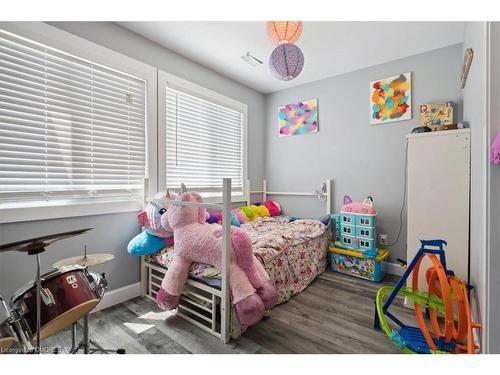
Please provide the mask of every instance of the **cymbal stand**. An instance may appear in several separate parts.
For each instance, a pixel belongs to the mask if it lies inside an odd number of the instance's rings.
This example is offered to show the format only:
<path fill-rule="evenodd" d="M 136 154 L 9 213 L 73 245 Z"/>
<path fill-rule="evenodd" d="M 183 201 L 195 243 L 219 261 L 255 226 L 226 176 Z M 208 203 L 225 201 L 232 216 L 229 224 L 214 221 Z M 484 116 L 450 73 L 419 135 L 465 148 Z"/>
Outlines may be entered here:
<path fill-rule="evenodd" d="M 84 354 L 93 354 L 97 353 L 104 354 L 125 354 L 125 349 L 120 348 L 118 349 L 105 349 L 89 337 L 89 315 L 88 313 L 83 316 L 83 338 L 76 347 L 76 332 L 77 322 L 73 323 L 72 328 L 72 347 L 69 354 L 74 354 L 78 353 L 82 348 Z"/>
<path fill-rule="evenodd" d="M 36 309 L 36 325 L 37 329 L 36 338 L 36 349 L 38 354 L 42 353 L 41 352 L 41 342 L 40 338 L 41 322 L 41 280 L 40 267 L 41 269 L 40 262 L 40 253 L 37 253 L 36 256 L 37 271 L 36 286 L 36 290 L 37 296 L 36 300 L 37 304 Z"/>
<path fill-rule="evenodd" d="M 44 252 L 45 248 L 41 245 L 38 247 L 36 247 L 28 252 L 28 255 L 36 255 L 36 292 L 37 296 L 36 301 L 36 341 L 35 354 L 41 354 L 41 342 L 40 338 L 41 322 L 41 288 L 42 290 L 41 281 L 41 269 L 40 254 Z"/>
<path fill-rule="evenodd" d="M 88 313 L 83 316 L 83 338 L 76 347 L 76 334 L 77 322 L 73 323 L 72 328 L 72 346 L 69 354 L 76 354 L 79 350 L 83 349 L 84 354 L 93 354 L 97 352 L 103 354 L 108 354 L 112 353 L 117 354 L 125 354 L 125 349 L 105 349 L 98 344 L 96 342 L 89 338 L 89 315 Z M 88 258 L 87 257 L 87 247 L 88 246 L 84 245 L 84 259 Z"/>

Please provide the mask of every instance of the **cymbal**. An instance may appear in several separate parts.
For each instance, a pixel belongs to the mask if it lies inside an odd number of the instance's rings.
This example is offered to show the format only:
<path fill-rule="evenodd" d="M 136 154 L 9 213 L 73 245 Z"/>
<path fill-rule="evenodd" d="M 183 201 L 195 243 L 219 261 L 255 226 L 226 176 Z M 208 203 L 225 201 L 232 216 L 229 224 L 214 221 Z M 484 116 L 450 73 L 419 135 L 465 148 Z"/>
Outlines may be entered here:
<path fill-rule="evenodd" d="M 78 265 L 86 267 L 90 267 L 105 263 L 114 259 L 114 256 L 111 254 L 87 254 L 86 256 L 84 255 L 74 257 L 61 260 L 53 264 L 53 268 L 60 268 L 73 265 Z"/>
<path fill-rule="evenodd" d="M 0 245 L 0 252 L 13 251 L 26 252 L 29 254 L 36 254 L 44 251 L 46 247 L 59 240 L 79 235 L 94 228 L 85 228 L 87 229 L 76 230 L 67 232 L 57 233 L 39 237 L 18 241 L 11 243 Z"/>

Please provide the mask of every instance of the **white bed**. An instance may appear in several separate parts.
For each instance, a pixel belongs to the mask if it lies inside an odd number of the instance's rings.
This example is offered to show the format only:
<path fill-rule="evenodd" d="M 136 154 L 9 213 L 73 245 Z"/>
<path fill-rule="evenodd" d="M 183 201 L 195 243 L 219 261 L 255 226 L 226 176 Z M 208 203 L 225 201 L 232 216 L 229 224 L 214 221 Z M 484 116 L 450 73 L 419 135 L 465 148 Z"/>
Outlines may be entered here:
<path fill-rule="evenodd" d="M 210 210 L 222 210 L 223 222 L 223 247 L 222 266 L 220 272 L 220 282 L 212 286 L 193 278 L 189 278 L 178 308 L 175 313 L 181 317 L 221 339 L 225 343 L 231 339 L 239 336 L 238 325 L 230 299 L 227 272 L 227 256 L 230 244 L 229 229 L 230 206 L 231 179 L 224 179 L 222 204 L 182 202 L 171 201 L 172 204 L 204 207 Z M 276 263 L 286 261 L 288 257 L 293 257 L 305 242 L 312 249 L 311 254 L 315 257 L 313 267 L 306 267 L 298 268 L 295 272 L 300 273 L 307 268 L 307 274 L 301 274 L 301 282 L 291 287 L 287 286 L 277 290 L 281 293 L 279 302 L 283 302 L 304 289 L 326 266 L 326 249 L 330 240 L 328 231 L 323 234 L 308 238 L 300 237 L 302 241 L 295 241 L 294 246 L 287 246 L 278 254 L 268 256 L 255 252 L 258 256 L 267 258 L 261 260 L 272 279 L 276 276 Z M 141 294 L 155 301 L 157 291 L 160 287 L 166 268 L 151 258 L 141 257 Z M 308 199 L 317 197 L 325 200 L 326 214 L 332 213 L 332 184 L 330 179 L 326 183 L 326 190 L 319 192 L 275 192 L 267 190 L 267 183 L 264 179 L 262 190 L 252 191 L 247 180 L 247 202 L 249 206 L 251 194 L 262 194 L 262 201 L 267 200 L 269 195 L 303 196 Z M 257 233 L 260 225 L 265 223 L 251 223 L 252 230 Z M 303 223 L 296 223 L 295 227 L 302 226 L 315 226 L 304 221 Z"/>

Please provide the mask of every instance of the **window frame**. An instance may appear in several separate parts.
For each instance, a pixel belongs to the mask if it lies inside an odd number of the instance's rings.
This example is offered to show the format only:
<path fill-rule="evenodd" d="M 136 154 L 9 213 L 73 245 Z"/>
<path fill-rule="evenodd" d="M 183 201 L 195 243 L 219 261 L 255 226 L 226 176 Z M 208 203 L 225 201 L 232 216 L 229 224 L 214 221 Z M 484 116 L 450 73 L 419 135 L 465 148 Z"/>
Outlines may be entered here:
<path fill-rule="evenodd" d="M 34 41 L 39 42 L 73 55 L 138 77 L 146 81 L 145 115 L 146 121 L 145 137 L 146 161 L 145 177 L 148 181 L 146 194 L 151 197 L 156 191 L 158 182 L 157 175 L 157 153 L 158 149 L 156 139 L 158 125 L 157 118 L 157 72 L 156 68 L 57 28 L 41 22 L 0 22 L 0 28 Z M 12 203 L 6 204 L 0 203 L 0 223 L 6 223 L 105 214 L 136 211 L 142 208 L 144 200 L 116 199 L 109 200 L 99 199 L 95 201 L 69 200 L 65 202 L 21 202 L 17 205 Z"/>
<path fill-rule="evenodd" d="M 231 202 L 240 202 L 245 200 L 247 189 L 248 168 L 247 164 L 248 160 L 248 108 L 247 104 L 241 102 L 191 82 L 159 69 L 158 70 L 158 100 L 157 104 L 158 110 L 158 187 L 160 192 L 166 190 L 166 104 L 166 89 L 167 87 L 184 92 L 189 94 L 241 112 L 243 115 L 242 145 L 243 149 L 242 161 L 243 159 L 242 193 L 232 194 Z M 203 198 L 208 202 L 220 203 L 222 200 L 222 184 L 221 186 L 221 194 L 216 196 L 209 196 Z"/>

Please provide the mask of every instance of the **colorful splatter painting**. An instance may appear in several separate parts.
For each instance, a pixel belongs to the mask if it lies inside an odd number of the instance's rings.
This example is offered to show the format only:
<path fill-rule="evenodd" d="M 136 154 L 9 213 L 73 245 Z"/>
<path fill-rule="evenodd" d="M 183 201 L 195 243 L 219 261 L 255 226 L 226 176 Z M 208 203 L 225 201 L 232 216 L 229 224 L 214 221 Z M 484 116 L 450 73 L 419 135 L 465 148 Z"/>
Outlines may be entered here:
<path fill-rule="evenodd" d="M 370 100 L 371 124 L 379 124 L 391 122 L 408 120 L 412 118 L 411 93 L 411 72 L 405 73 L 371 82 L 370 87 Z"/>
<path fill-rule="evenodd" d="M 280 136 L 288 136 L 305 134 L 316 133 L 318 130 L 318 99 L 312 99 L 310 100 L 304 101 L 283 106 L 278 109 L 279 127 Z"/>

